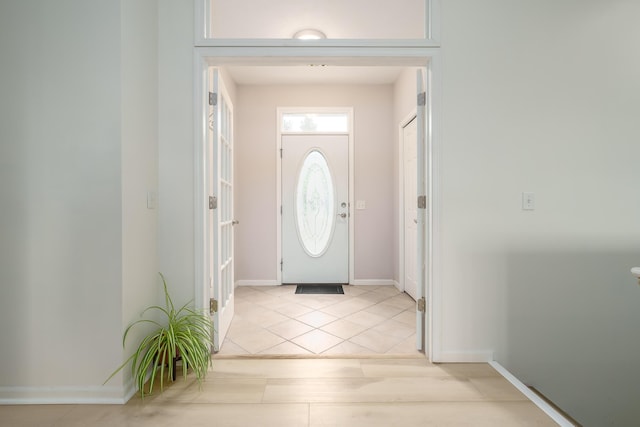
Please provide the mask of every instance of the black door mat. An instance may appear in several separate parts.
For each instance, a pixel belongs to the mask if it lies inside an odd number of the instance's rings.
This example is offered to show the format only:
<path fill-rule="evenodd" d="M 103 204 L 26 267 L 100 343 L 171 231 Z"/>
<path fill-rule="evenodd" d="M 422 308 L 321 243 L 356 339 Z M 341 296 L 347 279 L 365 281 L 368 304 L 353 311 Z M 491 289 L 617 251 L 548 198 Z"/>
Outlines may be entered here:
<path fill-rule="evenodd" d="M 344 294 L 343 288 L 341 284 L 299 284 L 296 288 L 295 294 Z"/>

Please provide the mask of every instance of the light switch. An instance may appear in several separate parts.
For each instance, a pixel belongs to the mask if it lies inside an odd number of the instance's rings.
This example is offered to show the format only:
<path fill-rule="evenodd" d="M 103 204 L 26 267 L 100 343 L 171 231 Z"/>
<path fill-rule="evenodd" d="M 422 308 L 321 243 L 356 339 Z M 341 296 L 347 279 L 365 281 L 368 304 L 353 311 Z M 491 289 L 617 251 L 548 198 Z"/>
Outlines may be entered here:
<path fill-rule="evenodd" d="M 364 200 L 357 200 L 356 203 L 356 209 L 358 210 L 362 210 L 366 209 L 366 201 Z"/>
<path fill-rule="evenodd" d="M 531 192 L 523 192 L 522 195 L 522 210 L 525 210 L 530 211 L 535 210 L 535 194 Z"/>

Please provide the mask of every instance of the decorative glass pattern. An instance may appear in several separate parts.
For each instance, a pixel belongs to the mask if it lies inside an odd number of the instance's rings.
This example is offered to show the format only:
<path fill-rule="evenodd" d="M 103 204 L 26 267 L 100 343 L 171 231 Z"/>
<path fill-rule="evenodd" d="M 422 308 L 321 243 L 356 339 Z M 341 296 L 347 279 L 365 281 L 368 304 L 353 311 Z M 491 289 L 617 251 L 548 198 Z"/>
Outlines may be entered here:
<path fill-rule="evenodd" d="M 335 209 L 335 200 L 334 185 L 330 170 L 324 155 L 317 150 L 312 150 L 307 155 L 301 167 L 296 188 L 296 199 L 295 206 L 297 231 L 302 246 L 310 256 L 319 257 L 325 252 L 330 242 L 334 227 L 336 214 Z"/>

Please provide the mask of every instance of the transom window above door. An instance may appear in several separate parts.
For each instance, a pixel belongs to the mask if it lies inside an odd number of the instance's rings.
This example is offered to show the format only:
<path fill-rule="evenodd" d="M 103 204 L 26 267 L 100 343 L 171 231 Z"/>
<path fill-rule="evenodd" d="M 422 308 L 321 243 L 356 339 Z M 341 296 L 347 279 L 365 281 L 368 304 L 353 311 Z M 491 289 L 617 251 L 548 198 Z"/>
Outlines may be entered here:
<path fill-rule="evenodd" d="M 282 119 L 281 128 L 281 133 L 347 133 L 349 130 L 349 113 L 336 112 L 334 113 L 284 113 L 281 115 Z"/>
<path fill-rule="evenodd" d="M 267 0 L 196 0 L 197 11 L 204 13 L 203 19 L 198 18 L 205 26 L 205 39 L 292 39 L 295 35 L 307 36 L 312 33 L 314 40 L 318 37 L 330 40 L 423 40 L 431 38 L 431 17 L 433 13 L 432 0 Z"/>

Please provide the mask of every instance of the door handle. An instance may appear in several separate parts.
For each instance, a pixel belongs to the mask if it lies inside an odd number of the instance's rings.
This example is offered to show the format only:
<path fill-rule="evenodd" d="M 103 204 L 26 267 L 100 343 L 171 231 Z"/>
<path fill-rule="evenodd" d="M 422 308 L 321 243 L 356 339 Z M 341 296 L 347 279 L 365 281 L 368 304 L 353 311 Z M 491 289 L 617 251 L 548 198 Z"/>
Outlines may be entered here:
<path fill-rule="evenodd" d="M 342 218 L 346 218 L 347 214 L 345 213 L 341 213 L 339 214 L 336 215 Z"/>

